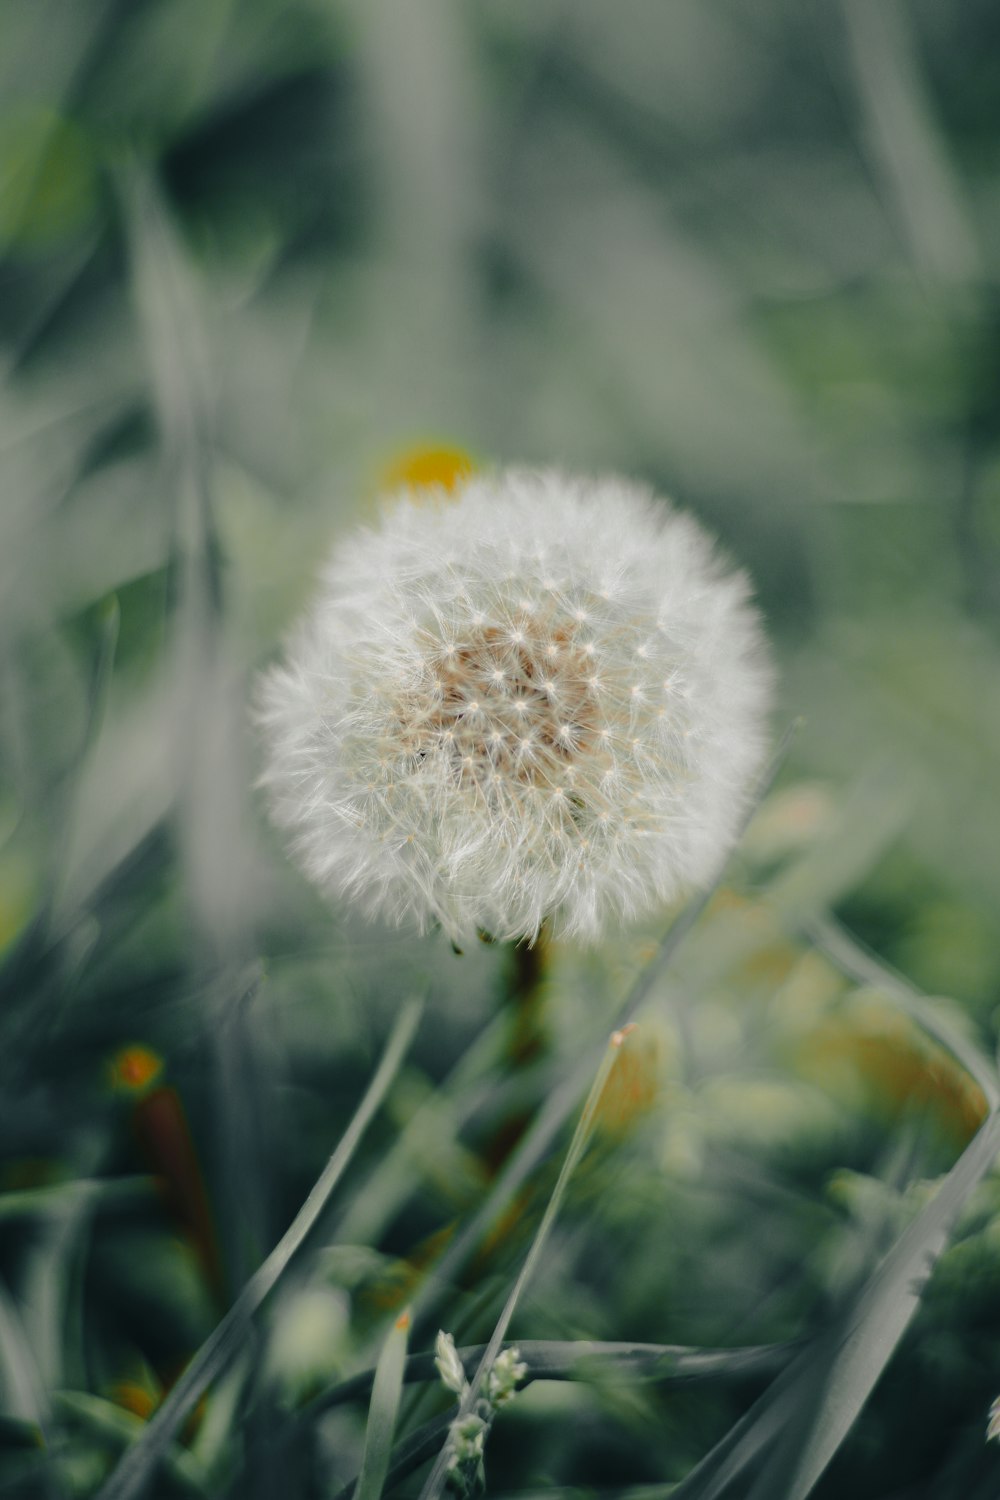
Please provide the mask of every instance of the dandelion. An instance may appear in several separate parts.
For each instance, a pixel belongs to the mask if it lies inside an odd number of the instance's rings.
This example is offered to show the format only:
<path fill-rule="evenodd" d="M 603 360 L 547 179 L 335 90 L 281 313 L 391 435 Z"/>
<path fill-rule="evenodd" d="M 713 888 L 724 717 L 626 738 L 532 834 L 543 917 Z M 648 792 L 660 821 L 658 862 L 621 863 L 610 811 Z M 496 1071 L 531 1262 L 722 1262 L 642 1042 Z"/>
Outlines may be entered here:
<path fill-rule="evenodd" d="M 270 809 L 309 876 L 328 893 L 358 898 L 370 914 L 441 927 L 457 942 L 480 930 L 502 939 L 533 939 L 546 919 L 554 932 L 593 941 L 612 920 L 630 919 L 713 877 L 731 844 L 765 748 L 770 675 L 760 623 L 744 575 L 726 568 L 702 528 L 640 486 L 618 478 L 578 479 L 557 472 L 514 469 L 470 478 L 437 505 L 404 490 L 388 504 L 379 528 L 361 531 L 338 546 L 326 568 L 318 597 L 289 644 L 285 660 L 264 677 L 260 697 Z"/>

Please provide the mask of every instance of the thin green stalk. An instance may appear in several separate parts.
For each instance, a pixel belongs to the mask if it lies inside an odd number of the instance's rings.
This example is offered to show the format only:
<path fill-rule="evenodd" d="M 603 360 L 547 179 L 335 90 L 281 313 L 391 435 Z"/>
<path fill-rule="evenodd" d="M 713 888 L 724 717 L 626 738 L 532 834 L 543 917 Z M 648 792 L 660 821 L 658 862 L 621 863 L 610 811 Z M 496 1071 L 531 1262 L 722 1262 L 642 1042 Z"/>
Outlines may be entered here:
<path fill-rule="evenodd" d="M 41 1491 L 46 1500 L 58 1500 L 66 1493 L 60 1472 L 51 1462 L 50 1403 L 33 1350 L 26 1336 L 17 1307 L 4 1285 L 0 1281 L 0 1378 L 5 1389 L 8 1414 L 15 1419 L 30 1424 L 37 1433 L 43 1451 L 40 1475 Z"/>
<path fill-rule="evenodd" d="M 338 1240 L 350 1245 L 378 1245 L 389 1221 L 425 1181 L 426 1155 L 440 1151 L 437 1123 L 454 1138 L 480 1104 L 485 1084 L 502 1054 L 507 1021 L 503 1014 L 494 1016 L 413 1115 L 348 1203 L 334 1218 L 334 1231 Z"/>
<path fill-rule="evenodd" d="M 374 1375 L 362 1463 L 356 1487 L 356 1500 L 380 1500 L 389 1468 L 405 1366 L 410 1320 L 408 1309 L 397 1318 L 384 1344 Z"/>
<path fill-rule="evenodd" d="M 740 1376 L 775 1372 L 785 1364 L 795 1345 L 783 1344 L 726 1348 L 704 1348 L 625 1341 L 555 1340 L 518 1340 L 516 1346 L 527 1368 L 522 1385 L 537 1380 L 584 1380 L 622 1374 L 654 1382 L 687 1382 L 727 1375 Z M 344 1381 L 313 1399 L 297 1414 L 300 1422 L 310 1421 L 331 1408 L 365 1398 L 371 1391 L 375 1372 L 371 1368 Z M 433 1352 L 420 1352 L 408 1357 L 403 1372 L 403 1385 L 440 1380 Z M 460 1348 L 456 1351 L 468 1378 L 476 1371 L 488 1346 L 481 1344 Z M 505 1341 L 504 1348 L 514 1346 Z"/>
<path fill-rule="evenodd" d="M 548 925 L 544 923 L 533 943 L 521 942 L 513 945 L 508 955 L 508 1001 L 510 1012 L 510 1034 L 508 1044 L 510 1060 L 517 1069 L 534 1061 L 545 1052 L 547 1039 L 544 1015 L 544 996 L 550 956 L 550 941 Z"/>
<path fill-rule="evenodd" d="M 402 1008 L 379 1066 L 345 1133 L 288 1230 L 248 1282 L 224 1318 L 202 1346 L 143 1431 L 135 1445 L 128 1450 L 99 1493 L 97 1500 L 133 1500 L 150 1480 L 158 1460 L 180 1424 L 239 1349 L 251 1321 L 315 1225 L 395 1077 L 415 1033 L 424 1002 L 414 999 Z"/>
<path fill-rule="evenodd" d="M 677 1487 L 675 1500 L 719 1500 L 736 1493 L 755 1499 L 806 1500 L 853 1425 L 917 1311 L 926 1284 L 963 1205 L 996 1161 L 1000 1146 L 1000 1116 L 994 1110 L 940 1184 L 934 1196 L 907 1227 L 861 1287 L 849 1297 L 756 1402 Z"/>
<path fill-rule="evenodd" d="M 569 1180 L 587 1145 L 606 1082 L 630 1027 L 612 1033 L 596 1074 L 554 1188 L 519 1274 L 513 1286 L 475 1373 L 460 1401 L 456 1421 L 473 1411 L 480 1391 L 499 1353 L 520 1297 L 538 1262 L 558 1214 Z M 447 1476 L 449 1449 L 445 1442 L 421 1493 L 420 1500 L 436 1500 L 441 1493 Z"/>
<path fill-rule="evenodd" d="M 431 1419 L 396 1445 L 391 1458 L 391 1465 L 384 1483 L 391 1489 L 403 1479 L 416 1470 L 432 1456 L 450 1425 L 450 1412 Z M 334 1495 L 334 1500 L 356 1500 L 356 1481 L 352 1480 Z"/>

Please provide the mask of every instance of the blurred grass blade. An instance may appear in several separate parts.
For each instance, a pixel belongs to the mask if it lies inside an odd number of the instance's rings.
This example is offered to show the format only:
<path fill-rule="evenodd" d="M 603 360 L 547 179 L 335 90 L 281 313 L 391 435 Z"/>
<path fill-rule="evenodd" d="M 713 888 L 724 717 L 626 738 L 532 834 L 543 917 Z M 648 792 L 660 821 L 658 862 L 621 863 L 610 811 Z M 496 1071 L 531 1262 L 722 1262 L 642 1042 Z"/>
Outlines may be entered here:
<path fill-rule="evenodd" d="M 174 563 L 180 571 L 191 570 L 182 581 L 193 595 L 205 592 L 207 597 L 185 600 L 189 608 L 203 605 L 216 610 L 219 604 L 218 547 L 209 493 L 209 470 L 213 431 L 212 383 L 205 334 L 205 317 L 199 302 L 195 274 L 153 174 L 145 164 L 130 156 L 119 164 L 117 181 L 130 255 L 134 293 L 146 354 L 162 448 L 172 479 Z"/>
<path fill-rule="evenodd" d="M 909 21 L 909 7 L 890 0 L 873 5 L 862 0 L 841 0 L 863 122 L 862 147 L 906 237 L 915 263 L 926 273 L 950 283 L 977 279 L 982 273 L 974 231 L 963 200 L 963 192 L 928 103 Z"/>
<path fill-rule="evenodd" d="M 30 1423 L 44 1435 L 48 1419 L 48 1405 L 35 1359 L 23 1328 L 18 1310 L 4 1285 L 0 1282 L 0 1394 L 5 1415 Z"/>
<path fill-rule="evenodd" d="M 67 770 L 64 785 L 53 793 L 60 833 L 55 839 L 45 886 L 32 925 L 24 934 L 30 952 L 45 951 L 61 936 L 64 925 L 55 919 L 61 904 L 61 887 L 68 861 L 67 854 L 71 834 L 82 794 L 82 777 L 103 725 L 118 642 L 120 623 L 120 608 L 117 596 L 113 595 L 99 608 L 98 637 L 87 690 L 86 716 L 81 741 Z"/>
<path fill-rule="evenodd" d="M 216 1384 L 189 1446 L 190 1452 L 206 1474 L 211 1478 L 219 1466 L 223 1466 L 232 1434 L 239 1422 L 246 1381 L 256 1353 L 251 1346 L 239 1357 L 233 1360 L 229 1368 Z"/>
<path fill-rule="evenodd" d="M 39 1457 L 39 1488 L 31 1490 L 45 1500 L 61 1500 L 66 1492 L 60 1472 L 52 1461 L 50 1424 L 52 1415 L 48 1392 L 16 1304 L 8 1293 L 4 1283 L 0 1281 L 0 1400 L 3 1418 L 12 1419 L 19 1424 L 16 1435 L 20 1444 L 29 1428 L 42 1451 Z M 0 1431 L 0 1453 L 4 1435 Z"/>
<path fill-rule="evenodd" d="M 693 927 L 720 887 L 729 863 L 728 858 L 709 887 L 696 894 L 683 909 L 664 937 L 650 963 L 640 973 L 632 985 L 618 1017 L 618 1026 L 625 1026 L 633 1020 L 683 940 Z M 733 841 L 730 857 L 736 851 L 755 815 L 781 771 L 792 745 L 803 724 L 802 718 L 795 718 L 785 729 L 768 762 L 759 776 Z"/>
<path fill-rule="evenodd" d="M 923 1288 L 963 1204 L 992 1165 L 1000 1148 L 1000 1116 L 994 1111 L 941 1184 L 936 1195 L 909 1226 L 837 1319 L 807 1346 L 744 1417 L 675 1489 L 675 1500 L 718 1500 L 724 1496 L 763 1500 L 806 1500 L 854 1423 L 917 1309 Z M 764 1454 L 769 1456 L 758 1471 L 757 1464 Z M 748 1488 L 755 1469 L 757 1483 Z"/>
<path fill-rule="evenodd" d="M 440 1177 L 450 1168 L 458 1173 L 465 1163 L 465 1152 L 457 1141 L 462 1127 L 481 1104 L 493 1073 L 503 1055 L 507 1034 L 507 1018 L 502 1012 L 491 1019 L 450 1070 L 407 1121 L 406 1127 L 388 1148 L 335 1221 L 337 1238 L 348 1244 L 377 1245 L 391 1219 L 427 1179 L 428 1157 L 434 1152 L 434 1170 Z"/>
<path fill-rule="evenodd" d="M 557 1216 L 570 1179 L 588 1143 L 605 1085 L 631 1027 L 612 1033 L 600 1063 L 554 1188 L 521 1268 L 473 1377 L 459 1402 L 457 1419 L 473 1411 L 480 1391 L 500 1351 L 519 1299 L 539 1260 Z M 437 1500 L 446 1482 L 449 1454 L 447 1442 L 443 1447 L 421 1493 L 420 1500 Z"/>
<path fill-rule="evenodd" d="M 61 1213 L 47 1217 L 43 1227 L 36 1226 L 36 1246 L 24 1269 L 19 1290 L 23 1308 L 23 1324 L 42 1383 L 47 1390 L 69 1383 L 76 1378 L 76 1372 L 67 1371 L 65 1363 L 69 1347 L 68 1330 L 73 1325 L 69 1312 L 74 1285 L 78 1287 L 86 1254 L 85 1248 L 90 1226 L 92 1200 L 86 1196 L 64 1199 Z"/>
<path fill-rule="evenodd" d="M 450 1411 L 431 1419 L 396 1445 L 391 1456 L 390 1466 L 384 1482 L 390 1489 L 417 1469 L 435 1452 L 450 1426 L 452 1415 Z M 334 1495 L 334 1500 L 356 1500 L 356 1481 L 352 1480 Z"/>
<path fill-rule="evenodd" d="M 177 785 L 176 822 L 180 861 L 195 929 L 201 970 L 230 976 L 246 964 L 254 947 L 253 844 L 245 801 L 242 685 L 224 625 L 223 547 L 217 525 L 218 453 L 211 309 L 179 223 L 151 165 L 133 156 L 119 165 L 118 184 L 130 255 L 134 296 L 146 359 L 170 504 L 171 534 L 169 586 L 174 734 L 170 753 Z M 231 986 L 223 977 L 212 1005 L 214 1020 L 206 1039 L 216 1073 L 215 1113 L 219 1155 L 227 1163 L 219 1184 L 218 1222 L 224 1229 L 220 1244 L 231 1286 L 243 1285 L 267 1246 L 264 1152 L 260 1117 L 252 1105 L 257 1067 L 252 1023 L 245 1004 L 230 1004 Z"/>
<path fill-rule="evenodd" d="M 603 1380 L 614 1374 L 659 1383 L 686 1383 L 728 1376 L 738 1378 L 764 1373 L 773 1374 L 787 1362 L 794 1345 L 782 1344 L 715 1349 L 624 1341 L 556 1340 L 518 1340 L 516 1346 L 527 1369 L 522 1385 L 535 1380 Z M 303 1408 L 302 1420 L 309 1420 L 332 1407 L 363 1398 L 371 1390 L 375 1371 L 366 1370 L 323 1393 Z M 437 1381 L 439 1376 L 432 1351 L 410 1355 L 403 1370 L 403 1384 Z M 488 1346 L 482 1344 L 457 1349 L 467 1376 L 473 1375 Z"/>
<path fill-rule="evenodd" d="M 143 1419 L 115 1402 L 85 1391 L 57 1390 L 53 1395 L 53 1405 L 61 1419 L 69 1418 L 117 1448 L 122 1448 L 135 1441 L 144 1428 Z M 206 1477 L 203 1468 L 188 1449 L 180 1445 L 171 1446 L 164 1455 L 164 1466 L 172 1481 L 194 1494 L 203 1495 L 207 1493 Z"/>
<path fill-rule="evenodd" d="M 823 1371 L 818 1405 L 809 1428 L 803 1433 L 804 1423 L 792 1423 L 785 1429 L 749 1500 L 770 1500 L 779 1493 L 791 1500 L 806 1500 L 853 1424 L 916 1311 L 925 1282 L 945 1246 L 953 1222 L 971 1192 L 993 1164 L 1000 1146 L 1000 1117 L 994 1112 L 943 1182 L 937 1194 L 899 1240 L 862 1291 Z M 803 1383 L 799 1388 L 808 1400 L 810 1355 L 807 1350 L 790 1368 L 791 1377 L 800 1363 Z"/>
<path fill-rule="evenodd" d="M 397 1318 L 385 1342 L 375 1371 L 361 1468 L 355 1493 L 357 1500 L 380 1500 L 389 1467 L 405 1366 L 410 1324 L 408 1309 Z"/>
<path fill-rule="evenodd" d="M 911 816 L 917 797 L 916 777 L 905 773 L 895 761 L 886 759 L 864 770 L 848 794 L 834 826 L 826 837 L 817 842 L 779 874 L 768 889 L 768 900 L 788 924 L 797 924 L 830 907 L 858 885 L 897 838 Z"/>
<path fill-rule="evenodd" d="M 424 1002 L 413 999 L 403 1007 L 376 1072 L 340 1142 L 287 1232 L 247 1283 L 225 1317 L 196 1354 L 134 1445 L 125 1455 L 99 1493 L 99 1500 L 130 1500 L 141 1493 L 152 1478 L 158 1459 L 180 1424 L 238 1350 L 251 1321 L 318 1220 L 331 1194 L 389 1089 L 416 1031 Z"/>
<path fill-rule="evenodd" d="M 89 1206 L 114 1205 L 155 1197 L 156 1183 L 153 1177 L 141 1175 L 119 1178 L 81 1178 L 42 1187 L 11 1190 L 0 1194 L 0 1222 L 21 1218 L 61 1216 L 81 1202 Z"/>
<path fill-rule="evenodd" d="M 112 594 L 100 605 L 98 640 L 88 688 L 87 715 L 84 738 L 80 754 L 81 761 L 94 745 L 103 722 L 119 638 L 121 613 L 117 595 Z"/>

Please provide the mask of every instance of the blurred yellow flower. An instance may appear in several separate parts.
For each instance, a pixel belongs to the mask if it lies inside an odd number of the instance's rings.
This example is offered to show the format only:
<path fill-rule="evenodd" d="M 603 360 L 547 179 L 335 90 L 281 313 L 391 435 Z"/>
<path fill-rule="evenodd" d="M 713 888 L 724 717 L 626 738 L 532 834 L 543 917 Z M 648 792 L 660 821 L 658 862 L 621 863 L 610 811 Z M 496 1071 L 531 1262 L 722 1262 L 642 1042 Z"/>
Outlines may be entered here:
<path fill-rule="evenodd" d="M 603 1133 L 617 1137 L 625 1136 L 637 1121 L 653 1110 L 661 1096 L 664 1076 L 663 1039 L 645 1027 L 633 1037 L 629 1046 L 622 1047 L 602 1091 L 595 1118 L 598 1129 Z"/>
<path fill-rule="evenodd" d="M 135 1381 L 123 1380 L 112 1386 L 111 1399 L 116 1404 L 143 1420 L 147 1420 L 159 1403 L 159 1396 L 145 1386 Z"/>
<path fill-rule="evenodd" d="M 987 1112 L 987 1103 L 978 1085 L 945 1050 L 921 1033 L 909 1019 L 887 1003 L 868 996 L 858 998 L 847 1010 L 822 1022 L 805 1041 L 799 1056 L 802 1070 L 829 1088 L 859 1086 L 870 1107 L 894 1116 L 906 1108 L 918 1108 L 957 1141 L 965 1143 L 977 1132 Z"/>
<path fill-rule="evenodd" d="M 463 480 L 472 476 L 476 466 L 468 453 L 458 447 L 419 445 L 399 451 L 381 473 L 379 487 L 383 491 L 402 489 L 442 488 L 451 491 Z"/>
<path fill-rule="evenodd" d="M 142 1044 L 130 1044 L 117 1052 L 111 1060 L 110 1069 L 112 1088 L 127 1093 L 142 1093 L 159 1078 L 164 1066 L 162 1057 Z"/>

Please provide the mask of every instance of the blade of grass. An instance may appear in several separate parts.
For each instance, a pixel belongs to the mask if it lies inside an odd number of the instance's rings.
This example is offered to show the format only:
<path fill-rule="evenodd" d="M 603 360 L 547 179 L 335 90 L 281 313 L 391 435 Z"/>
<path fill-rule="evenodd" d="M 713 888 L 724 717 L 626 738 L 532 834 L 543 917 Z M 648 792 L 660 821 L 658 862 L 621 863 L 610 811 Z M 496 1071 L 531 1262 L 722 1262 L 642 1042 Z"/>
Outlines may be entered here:
<path fill-rule="evenodd" d="M 233 1432 L 241 1419 L 246 1385 L 255 1363 L 255 1351 L 251 1342 L 216 1383 L 198 1423 L 197 1430 L 189 1444 L 189 1450 L 206 1475 L 212 1480 L 224 1469 L 227 1451 Z"/>
<path fill-rule="evenodd" d="M 33 1254 L 27 1259 L 20 1281 L 19 1293 L 22 1300 L 24 1329 L 43 1383 L 47 1389 L 72 1383 L 74 1376 L 65 1365 L 70 1343 L 70 1330 L 73 1324 L 70 1314 L 71 1299 L 85 1260 L 93 1200 L 84 1195 L 64 1199 L 61 1212 L 48 1215 L 43 1224 L 36 1226 Z"/>
<path fill-rule="evenodd" d="M 462 1395 L 455 1420 L 459 1420 L 474 1410 L 479 1393 L 499 1353 L 520 1297 L 538 1262 L 552 1229 L 570 1179 L 587 1145 L 605 1085 L 631 1027 L 613 1032 L 597 1071 L 557 1180 L 527 1254 L 473 1377 Z M 420 1500 L 437 1500 L 446 1482 L 449 1456 L 448 1446 L 445 1442 L 421 1492 Z"/>
<path fill-rule="evenodd" d="M 405 1311 L 396 1320 L 385 1342 L 375 1371 L 362 1462 L 355 1493 L 358 1500 L 380 1500 L 391 1460 L 391 1453 L 403 1380 L 410 1324 L 409 1312 Z"/>
<path fill-rule="evenodd" d="M 251 959 L 256 905 L 248 873 L 254 862 L 244 799 L 245 776 L 234 774 L 244 763 L 242 694 L 231 640 L 226 638 L 223 551 L 216 521 L 216 406 L 210 337 L 213 324 L 198 270 L 154 170 L 136 155 L 120 161 L 116 177 L 130 258 L 131 281 L 158 428 L 171 525 L 169 600 L 175 732 L 172 753 L 178 791 L 175 815 L 181 866 L 194 929 L 193 968 L 200 977 L 218 976 L 204 1046 L 214 1065 L 215 1134 L 220 1161 L 218 1219 L 224 1264 L 231 1286 L 242 1285 L 269 1241 L 266 1160 L 260 1120 L 252 1105 L 256 1067 L 254 1016 L 239 1000 L 231 978 Z"/>
<path fill-rule="evenodd" d="M 200 304 L 195 274 L 152 171 L 135 156 L 127 156 L 118 162 L 115 177 L 129 252 L 132 285 L 149 374 L 162 452 L 169 473 L 173 514 L 172 557 L 178 601 L 187 617 L 179 623 L 198 635 L 218 613 L 221 605 L 220 547 L 215 531 L 210 489 L 210 460 L 214 431 L 214 413 L 204 311 Z"/>
<path fill-rule="evenodd" d="M 632 1485 L 617 1489 L 604 1488 L 599 1492 L 600 1500 L 672 1500 L 676 1487 L 674 1483 Z M 546 1485 L 543 1490 L 539 1488 L 510 1490 L 491 1496 L 491 1500 L 580 1500 L 580 1488 L 575 1485 Z"/>
<path fill-rule="evenodd" d="M 112 595 L 100 606 L 98 637 L 88 685 L 86 719 L 82 738 L 69 773 L 60 816 L 61 831 L 54 848 L 53 866 L 48 879 L 48 890 L 44 902 L 44 918 L 47 928 L 52 927 L 54 915 L 65 907 L 62 888 L 62 873 L 68 862 L 67 857 L 82 795 L 83 773 L 99 739 L 106 714 L 120 631 L 120 605 L 116 595 Z"/>
<path fill-rule="evenodd" d="M 819 1396 L 809 1425 L 799 1421 L 785 1427 L 749 1500 L 767 1500 L 779 1493 L 791 1500 L 806 1500 L 851 1428 L 916 1311 L 925 1283 L 945 1246 L 953 1222 L 970 1193 L 993 1164 L 1000 1146 L 1000 1117 L 994 1112 L 946 1178 L 932 1201 L 902 1235 L 857 1299 L 843 1330 L 838 1330 L 831 1357 L 820 1373 Z M 789 1375 L 802 1363 L 801 1376 L 808 1376 L 808 1350 L 790 1367 Z M 809 1383 L 804 1378 L 799 1388 L 809 1406 Z"/>
<path fill-rule="evenodd" d="M 604 1379 L 611 1373 L 656 1382 L 683 1383 L 729 1375 L 736 1377 L 773 1372 L 787 1361 L 793 1345 L 781 1344 L 728 1349 L 704 1349 L 675 1345 L 592 1341 L 518 1340 L 516 1346 L 527 1369 L 522 1385 L 537 1380 L 573 1380 Z M 369 1395 L 375 1372 L 369 1368 L 312 1400 L 300 1413 L 301 1420 L 312 1419 L 327 1410 Z M 410 1355 L 403 1370 L 403 1385 L 438 1380 L 439 1376 L 432 1351 Z M 476 1370 L 488 1347 L 483 1343 L 456 1350 L 468 1377 Z M 502 1348 L 514 1347 L 507 1341 Z"/>
<path fill-rule="evenodd" d="M 153 1196 L 156 1189 L 155 1178 L 137 1175 L 123 1178 L 80 1178 L 49 1186 L 14 1190 L 0 1194 L 0 1222 L 25 1217 L 60 1215 L 66 1212 L 67 1207 L 82 1202 L 97 1207 L 106 1204 L 112 1205 Z"/>
<path fill-rule="evenodd" d="M 335 1221 L 336 1237 L 346 1243 L 377 1246 L 388 1222 L 426 1180 L 426 1154 L 447 1131 L 457 1152 L 458 1133 L 480 1103 L 483 1088 L 488 1086 L 496 1063 L 502 1053 L 508 1020 L 501 1014 L 494 1017 L 475 1038 L 441 1082 L 406 1122 L 406 1126 Z"/>
<path fill-rule="evenodd" d="M 452 1417 L 450 1412 L 431 1419 L 395 1446 L 384 1485 L 390 1489 L 417 1469 L 432 1456 L 450 1426 Z M 352 1479 L 335 1494 L 334 1500 L 354 1500 L 356 1480 Z"/>
<path fill-rule="evenodd" d="M 98 637 L 88 685 L 86 717 L 80 743 L 61 783 L 50 794 L 53 822 L 60 830 L 54 840 L 36 913 L 25 933 L 25 953 L 32 956 L 52 950 L 65 934 L 66 926 L 62 887 L 71 834 L 80 804 L 83 773 L 92 754 L 103 724 L 119 635 L 120 611 L 117 596 L 112 596 L 100 606 Z M 63 983 L 35 998 L 23 1017 L 18 1038 L 8 1037 L 8 1045 L 23 1057 L 30 1048 L 38 1047 L 54 1031 L 73 994 L 73 984 Z"/>
<path fill-rule="evenodd" d="M 916 796 L 914 778 L 902 775 L 897 762 L 886 759 L 865 768 L 849 790 L 832 830 L 779 872 L 768 888 L 767 903 L 789 925 L 799 925 L 816 913 L 830 909 L 844 894 L 853 890 L 897 838 L 910 817 Z"/>
<path fill-rule="evenodd" d="M 60 965 L 71 970 L 75 960 L 74 945 L 78 939 L 82 913 L 89 910 L 100 924 L 105 941 L 122 933 L 136 917 L 133 900 L 128 899 L 148 879 L 155 877 L 169 861 L 169 844 L 165 823 L 158 821 L 148 828 L 98 880 L 74 896 L 73 911 L 59 914 L 53 928 L 45 912 L 38 913 L 0 963 L 0 998 L 7 1006 L 55 977 Z M 0 1065 L 8 1061 L 9 1048 Z"/>
<path fill-rule="evenodd" d="M 0 1375 L 5 1396 L 6 1415 L 31 1423 L 43 1436 L 47 1443 L 46 1430 L 49 1418 L 48 1404 L 40 1374 L 22 1325 L 18 1309 L 2 1283 L 0 1283 Z"/>
<path fill-rule="evenodd" d="M 890 0 L 875 6 L 856 0 L 841 1 L 862 126 L 859 145 L 870 162 L 889 216 L 898 223 L 917 268 L 930 279 L 955 284 L 978 280 L 983 274 L 979 249 L 956 172 L 952 168 L 945 139 L 935 125 L 909 20 L 909 8 Z"/>
<path fill-rule="evenodd" d="M 123 1448 L 134 1442 L 145 1426 L 142 1418 L 111 1401 L 88 1392 L 63 1390 L 53 1392 L 53 1408 L 62 1420 L 71 1419 L 117 1449 Z M 164 1468 L 174 1482 L 193 1494 L 204 1496 L 209 1492 L 205 1472 L 188 1449 L 178 1445 L 170 1447 L 164 1455 Z"/>
<path fill-rule="evenodd" d="M 804 1348 L 746 1415 L 721 1440 L 676 1489 L 675 1500 L 714 1500 L 738 1494 L 752 1500 L 805 1500 L 848 1433 L 916 1311 L 922 1291 L 961 1207 L 993 1163 L 1000 1148 L 1000 1114 L 993 1113 L 939 1186 L 937 1194 L 910 1225 L 838 1317 Z M 756 1468 L 756 1484 L 749 1488 Z"/>
<path fill-rule="evenodd" d="M 158 1459 L 182 1421 L 238 1350 L 253 1318 L 314 1226 L 388 1090 L 416 1031 L 423 1005 L 422 1000 L 412 1000 L 402 1008 L 379 1065 L 343 1137 L 288 1230 L 247 1283 L 232 1307 L 196 1354 L 132 1448 L 128 1450 L 99 1493 L 99 1500 L 133 1500 L 152 1478 Z"/>
<path fill-rule="evenodd" d="M 41 1440 L 40 1487 L 44 1500 L 60 1500 L 65 1491 L 59 1472 L 51 1460 L 51 1408 L 40 1370 L 24 1328 L 17 1305 L 8 1293 L 4 1283 L 0 1281 L 0 1388 L 5 1394 L 5 1415 L 31 1425 Z"/>

